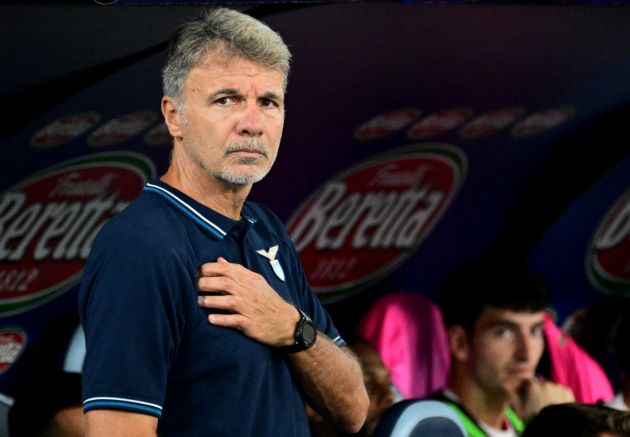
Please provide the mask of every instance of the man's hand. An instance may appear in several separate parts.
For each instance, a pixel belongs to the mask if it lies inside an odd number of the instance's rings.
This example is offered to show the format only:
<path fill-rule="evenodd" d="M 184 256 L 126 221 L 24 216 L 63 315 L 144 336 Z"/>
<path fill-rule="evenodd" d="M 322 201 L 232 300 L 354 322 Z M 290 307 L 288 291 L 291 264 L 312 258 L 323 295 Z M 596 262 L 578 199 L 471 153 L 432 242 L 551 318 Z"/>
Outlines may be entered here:
<path fill-rule="evenodd" d="M 230 263 L 220 256 L 216 263 L 206 263 L 201 266 L 198 282 L 198 288 L 200 292 L 217 292 L 223 294 L 208 296 L 199 296 L 199 303 L 202 307 L 227 311 L 231 314 L 209 314 L 208 319 L 211 324 L 240 330 L 247 336 L 269 346 L 276 347 L 293 345 L 295 327 L 300 317 L 298 311 L 290 304 L 285 301 L 267 282 L 263 276 L 248 269 L 239 264 Z"/>
<path fill-rule="evenodd" d="M 543 408 L 548 405 L 571 402 L 575 402 L 574 396 L 571 390 L 561 385 L 535 378 L 531 378 L 524 381 L 516 392 L 511 395 L 511 405 L 519 416 L 526 422 L 530 420 L 535 415 Z"/>
<path fill-rule="evenodd" d="M 201 266 L 198 286 L 199 292 L 217 292 L 221 295 L 199 296 L 199 304 L 203 307 L 227 311 L 231 314 L 209 314 L 209 322 L 215 325 L 238 329 L 249 337 L 272 347 L 293 345 L 295 328 L 300 317 L 295 307 L 284 301 L 262 276 L 238 264 L 230 263 L 219 257 L 216 263 L 207 263 Z M 305 394 L 307 401 L 328 421 L 336 427 L 355 434 L 365 422 L 369 401 L 363 382 L 360 365 L 351 352 L 335 344 L 324 334 L 320 332 L 312 348 L 287 355 L 288 362 L 294 371 L 293 375 Z"/>

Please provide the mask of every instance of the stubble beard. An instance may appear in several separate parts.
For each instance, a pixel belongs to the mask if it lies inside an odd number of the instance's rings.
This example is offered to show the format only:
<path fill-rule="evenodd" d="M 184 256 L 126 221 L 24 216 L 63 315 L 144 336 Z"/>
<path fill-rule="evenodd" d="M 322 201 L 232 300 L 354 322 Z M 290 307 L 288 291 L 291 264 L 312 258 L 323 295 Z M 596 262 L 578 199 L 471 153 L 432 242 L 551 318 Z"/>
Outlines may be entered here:
<path fill-rule="evenodd" d="M 262 156 L 254 157 L 240 157 L 234 164 L 226 165 L 219 171 L 210 171 L 210 175 L 221 181 L 225 182 L 232 185 L 241 186 L 257 183 L 263 179 L 269 171 L 273 163 L 268 163 L 269 159 L 269 148 L 263 143 L 254 138 L 240 142 L 228 144 L 225 149 L 224 156 L 226 159 L 232 153 L 242 150 L 258 151 Z M 238 166 L 246 166 L 250 168 L 244 170 L 239 170 Z"/>

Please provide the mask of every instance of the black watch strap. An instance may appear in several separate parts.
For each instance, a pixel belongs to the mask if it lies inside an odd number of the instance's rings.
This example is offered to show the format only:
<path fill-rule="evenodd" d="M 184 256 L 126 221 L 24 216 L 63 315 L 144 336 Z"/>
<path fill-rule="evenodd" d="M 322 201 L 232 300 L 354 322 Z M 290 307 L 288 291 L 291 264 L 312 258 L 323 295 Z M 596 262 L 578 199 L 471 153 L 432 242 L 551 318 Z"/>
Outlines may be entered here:
<path fill-rule="evenodd" d="M 300 309 L 296 308 L 300 315 L 300 318 L 296 325 L 294 333 L 294 344 L 286 348 L 287 352 L 297 352 L 305 350 L 313 346 L 315 343 L 317 336 L 317 328 L 309 316 Z"/>

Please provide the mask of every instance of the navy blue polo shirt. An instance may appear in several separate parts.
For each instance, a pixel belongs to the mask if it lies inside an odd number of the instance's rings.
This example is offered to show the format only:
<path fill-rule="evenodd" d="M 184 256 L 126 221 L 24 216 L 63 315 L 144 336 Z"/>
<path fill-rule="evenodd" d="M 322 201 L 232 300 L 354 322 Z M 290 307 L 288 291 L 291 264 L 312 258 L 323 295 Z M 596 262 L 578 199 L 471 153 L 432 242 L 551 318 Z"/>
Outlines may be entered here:
<path fill-rule="evenodd" d="M 106 224 L 95 241 L 84 273 L 79 299 L 79 312 L 86 336 L 87 353 L 83 371 L 84 410 L 113 409 L 158 416 L 159 435 L 194 436 L 305 436 L 309 434 L 302 395 L 293 379 L 285 352 L 252 340 L 239 331 L 208 324 L 207 315 L 212 311 L 198 307 L 197 275 L 200 266 L 221 256 L 261 274 L 282 297 L 311 316 L 319 329 L 339 345 L 345 345 L 329 317 L 308 285 L 296 251 L 281 221 L 264 206 L 251 202 L 244 203 L 241 221 L 234 221 L 206 207 L 166 184 L 158 181 L 147 184 L 141 194 L 123 211 Z"/>

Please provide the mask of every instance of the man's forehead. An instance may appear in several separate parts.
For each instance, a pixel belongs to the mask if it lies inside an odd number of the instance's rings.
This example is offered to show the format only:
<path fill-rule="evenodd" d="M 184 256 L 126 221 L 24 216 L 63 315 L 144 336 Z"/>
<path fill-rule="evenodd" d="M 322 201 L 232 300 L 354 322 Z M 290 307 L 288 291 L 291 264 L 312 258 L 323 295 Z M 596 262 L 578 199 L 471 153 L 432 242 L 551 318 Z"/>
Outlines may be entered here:
<path fill-rule="evenodd" d="M 535 311 L 523 310 L 516 311 L 518 310 L 489 306 L 485 306 L 478 319 L 478 324 L 512 323 L 515 324 L 533 324 L 542 323 L 544 320 L 544 310 Z"/>
<path fill-rule="evenodd" d="M 212 49 L 203 54 L 192 68 L 212 68 L 223 69 L 240 64 L 251 64 L 266 68 L 265 66 L 240 55 L 228 53 L 222 50 Z"/>
<path fill-rule="evenodd" d="M 268 75 L 271 77 L 276 76 L 278 81 L 278 86 L 282 89 L 279 91 L 284 91 L 285 83 L 283 72 L 279 69 L 272 68 L 260 63 L 239 55 L 228 52 L 220 48 L 215 48 L 207 51 L 191 69 L 191 73 L 194 70 L 211 70 L 220 73 L 224 73 L 228 78 L 232 75 L 242 73 L 246 76 L 248 71 L 258 71 Z"/>

